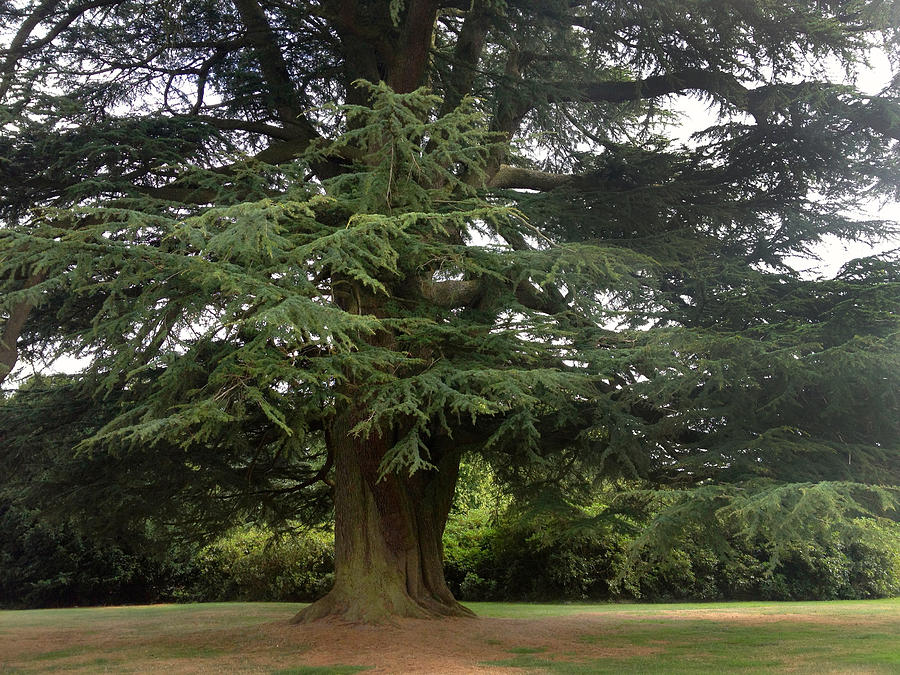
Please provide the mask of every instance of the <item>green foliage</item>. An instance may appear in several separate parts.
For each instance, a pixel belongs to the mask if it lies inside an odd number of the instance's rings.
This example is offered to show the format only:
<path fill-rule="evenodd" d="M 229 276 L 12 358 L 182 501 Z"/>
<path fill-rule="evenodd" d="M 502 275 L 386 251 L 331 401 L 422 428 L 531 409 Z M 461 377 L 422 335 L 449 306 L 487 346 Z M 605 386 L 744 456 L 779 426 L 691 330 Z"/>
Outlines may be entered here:
<path fill-rule="evenodd" d="M 110 538 L 158 532 L 209 542 L 231 527 L 253 523 L 283 531 L 331 517 L 335 449 L 348 435 L 380 449 L 375 474 L 411 483 L 474 454 L 462 495 L 467 507 L 500 511 L 471 473 L 490 476 L 536 525 L 498 528 L 468 510 L 472 532 L 447 547 L 456 585 L 497 593 L 514 579 L 534 595 L 544 587 L 572 597 L 597 593 L 613 570 L 635 594 L 681 585 L 704 597 L 726 592 L 719 564 L 745 553 L 788 581 L 774 593 L 839 595 L 890 584 L 854 572 L 851 541 L 863 558 L 882 555 L 900 504 L 900 258 L 895 250 L 851 262 L 833 279 L 809 279 L 796 269 L 824 240 L 885 241 L 897 235 L 897 223 L 851 216 L 871 198 L 897 199 L 900 78 L 870 96 L 851 84 L 872 47 L 897 45 L 897 6 L 879 1 L 474 2 L 460 11 L 398 0 L 348 1 L 335 13 L 314 2 L 49 3 L 26 0 L 0 4 L 0 354 L 4 363 L 52 364 L 67 355 L 85 358 L 79 374 L 35 378 L 0 402 L 0 496 Z M 718 118 L 684 145 L 674 139 L 672 96 L 702 98 Z M 250 586 L 254 577 L 224 544 L 209 553 Z M 821 587 L 802 591 L 793 586 L 802 568 L 823 570 Z M 647 527 L 629 557 L 616 526 Z M 595 508 L 598 490 L 611 484 L 630 493 Z M 736 586 L 764 590 L 745 565 Z M 553 572 L 541 577 L 519 552 L 526 550 Z M 645 580 L 629 577 L 626 566 L 642 561 Z M 309 579 L 285 579 L 283 588 L 315 586 Z M 502 559 L 508 578 L 482 566 Z M 288 559 L 319 556 L 283 549 Z"/>
<path fill-rule="evenodd" d="M 450 519 L 444 536 L 445 574 L 452 591 L 464 600 L 574 601 L 593 600 L 702 601 L 732 599 L 811 600 L 858 599 L 900 596 L 900 527 L 867 517 L 833 524 L 823 536 L 800 536 L 776 548 L 762 531 L 753 536 L 722 523 L 722 536 L 729 549 L 715 548 L 700 527 L 691 527 L 657 553 L 641 547 L 645 540 L 613 527 L 601 534 L 564 518 L 522 520 L 495 509 L 459 509 Z M 35 517 L 9 508 L 3 514 L 4 532 L 0 585 L 4 606 L 30 607 L 162 601 L 312 601 L 326 593 L 333 579 L 333 536 L 312 530 L 277 538 L 271 532 L 251 527 L 236 529 L 204 547 L 171 547 L 153 557 L 108 542 L 86 540 L 67 527 L 52 528 L 37 523 Z"/>
<path fill-rule="evenodd" d="M 601 527 L 560 515 L 523 519 L 507 514 L 498 518 L 481 509 L 451 516 L 445 536 L 445 573 L 453 591 L 468 600 L 559 600 L 640 599 L 656 601 L 744 599 L 816 600 L 896 597 L 900 591 L 900 527 L 892 521 L 867 517 L 832 521 L 816 530 L 795 531 L 787 540 L 784 533 L 758 527 L 753 518 L 742 520 L 744 512 L 726 512 L 715 522 L 716 536 L 712 536 L 698 518 L 682 519 L 660 504 L 659 511 L 645 515 L 646 522 L 632 520 L 626 529 L 605 518 Z M 596 504 L 594 520 L 610 507 Z M 660 530 L 664 522 L 677 531 L 677 535 Z"/>
<path fill-rule="evenodd" d="M 495 473 L 483 456 L 476 454 L 464 456 L 460 463 L 458 478 L 453 501 L 452 512 L 464 517 L 477 512 L 485 515 L 492 514 L 496 516 L 509 507 L 511 502 L 509 494 L 498 484 Z"/>
<path fill-rule="evenodd" d="M 95 605 L 158 601 L 166 597 L 164 589 L 172 584 L 178 576 L 181 565 L 174 550 L 170 552 L 170 559 L 163 561 L 152 558 L 128 540 L 114 544 L 92 541 L 82 536 L 71 526 L 49 526 L 41 522 L 37 514 L 19 510 L 5 501 L 0 503 L 0 529 L 4 533 L 0 543 L 0 607 L 63 607 L 77 605 Z"/>
<path fill-rule="evenodd" d="M 191 584 L 178 590 L 178 601 L 274 601 L 311 602 L 325 594 L 333 582 L 333 537 L 319 532 L 308 531 L 302 535 L 279 540 L 272 539 L 272 533 L 253 528 L 245 528 L 231 533 L 200 550 L 193 561 L 196 570 Z"/>

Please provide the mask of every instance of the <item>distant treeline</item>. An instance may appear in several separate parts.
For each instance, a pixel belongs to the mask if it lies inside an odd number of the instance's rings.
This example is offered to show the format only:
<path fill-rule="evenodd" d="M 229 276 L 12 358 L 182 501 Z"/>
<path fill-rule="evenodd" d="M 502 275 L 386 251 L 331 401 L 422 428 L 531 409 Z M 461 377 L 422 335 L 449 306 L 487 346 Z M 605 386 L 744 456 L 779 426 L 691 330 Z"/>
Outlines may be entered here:
<path fill-rule="evenodd" d="M 578 531 L 551 517 L 523 520 L 493 509 L 473 508 L 452 516 L 445 536 L 446 574 L 452 590 L 461 600 L 643 600 L 647 601 L 745 599 L 795 600 L 876 598 L 900 595 L 900 527 L 860 518 L 836 528 L 830 541 L 800 540 L 774 554 L 766 541 L 735 534 L 726 550 L 715 550 L 700 537 L 686 536 L 663 553 L 634 552 L 634 535 L 614 532 Z M 11 608 L 188 601 L 311 601 L 329 590 L 333 571 L 333 538 L 325 531 L 309 531 L 277 540 L 266 530 L 250 527 L 236 530 L 205 546 L 176 544 L 152 553 L 129 541 L 96 543 L 66 526 L 49 526 L 31 513 L 0 504 L 0 606 Z"/>

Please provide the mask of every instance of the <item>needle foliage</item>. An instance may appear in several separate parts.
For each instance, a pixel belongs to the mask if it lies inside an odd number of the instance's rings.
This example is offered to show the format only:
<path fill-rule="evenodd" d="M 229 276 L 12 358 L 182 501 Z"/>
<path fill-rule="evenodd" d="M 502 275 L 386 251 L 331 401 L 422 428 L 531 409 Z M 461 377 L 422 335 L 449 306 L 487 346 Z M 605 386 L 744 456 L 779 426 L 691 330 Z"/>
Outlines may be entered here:
<path fill-rule="evenodd" d="M 887 77 L 879 94 L 863 93 L 853 82 L 876 48 L 895 58 L 900 11 L 895 3 L 836 0 L 809 2 L 654 0 L 639 2 L 450 0 L 144 1 L 13 0 L 0 10 L 0 378 L 80 357 L 78 373 L 33 378 L 0 401 L 0 464 L 7 492 L 100 530 L 164 527 L 200 537 L 247 519 L 282 527 L 321 520 L 338 503 L 337 589 L 358 544 L 342 521 L 388 548 L 389 567 L 408 569 L 407 552 L 423 566 L 402 583 L 419 608 L 453 607 L 425 541 L 442 533 L 462 452 L 481 453 L 522 502 L 563 511 L 589 503 L 599 485 L 627 490 L 615 513 L 652 505 L 654 538 L 734 518 L 783 538 L 847 517 L 896 518 L 900 480 L 900 258 L 896 249 L 849 262 L 831 279 L 801 272 L 824 241 L 892 241 L 897 224 L 857 215 L 861 206 L 900 195 L 900 79 Z M 711 123 L 683 142 L 675 132 L 684 100 L 704 103 Z"/>

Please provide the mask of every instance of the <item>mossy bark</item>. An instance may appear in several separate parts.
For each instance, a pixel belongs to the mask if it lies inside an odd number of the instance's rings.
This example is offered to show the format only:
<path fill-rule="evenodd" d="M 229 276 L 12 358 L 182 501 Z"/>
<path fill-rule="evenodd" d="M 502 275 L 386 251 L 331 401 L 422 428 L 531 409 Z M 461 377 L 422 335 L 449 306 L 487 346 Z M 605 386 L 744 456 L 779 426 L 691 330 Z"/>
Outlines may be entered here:
<path fill-rule="evenodd" d="M 328 594 L 296 615 L 293 622 L 301 623 L 330 618 L 356 623 L 382 623 L 400 617 L 429 618 L 473 615 L 455 600 L 444 579 L 442 538 L 457 478 L 459 462 L 459 453 L 448 449 L 437 459 L 438 471 L 419 471 L 412 476 L 391 474 L 381 478 L 379 471 L 381 461 L 393 440 L 390 432 L 359 437 L 349 433 L 351 415 L 333 425 L 327 439 L 335 461 L 335 584 Z"/>

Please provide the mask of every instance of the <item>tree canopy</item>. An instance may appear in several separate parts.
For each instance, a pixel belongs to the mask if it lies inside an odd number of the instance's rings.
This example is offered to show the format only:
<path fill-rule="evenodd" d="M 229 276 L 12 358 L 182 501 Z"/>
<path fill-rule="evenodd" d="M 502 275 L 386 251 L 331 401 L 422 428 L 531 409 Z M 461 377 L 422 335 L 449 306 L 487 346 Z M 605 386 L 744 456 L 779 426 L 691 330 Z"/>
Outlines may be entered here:
<path fill-rule="evenodd" d="M 809 279 L 796 268 L 826 237 L 868 241 L 895 238 L 897 224 L 853 215 L 866 203 L 900 196 L 900 76 L 875 95 L 852 84 L 874 48 L 896 57 L 900 6 L 879 0 L 764 1 L 418 0 L 232 1 L 16 0 L 0 3 L 3 49 L 0 53 L 0 379 L 23 363 L 48 364 L 67 355 L 84 359 L 79 374 L 33 380 L 2 403 L 0 464 L 21 499 L 42 499 L 98 528 L 137 527 L 149 520 L 202 534 L 244 518 L 282 524 L 319 518 L 335 508 L 336 588 L 300 619 L 337 614 L 352 620 L 465 613 L 446 588 L 440 568 L 441 540 L 462 452 L 481 452 L 522 499 L 571 507 L 601 481 L 620 481 L 649 499 L 665 488 L 682 496 L 667 522 L 731 509 L 802 526 L 848 509 L 881 516 L 896 513 L 900 465 L 898 313 L 900 256 L 894 251 L 849 262 L 834 278 Z M 678 107 L 684 99 L 703 102 L 717 121 L 684 143 L 677 140 Z"/>

